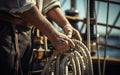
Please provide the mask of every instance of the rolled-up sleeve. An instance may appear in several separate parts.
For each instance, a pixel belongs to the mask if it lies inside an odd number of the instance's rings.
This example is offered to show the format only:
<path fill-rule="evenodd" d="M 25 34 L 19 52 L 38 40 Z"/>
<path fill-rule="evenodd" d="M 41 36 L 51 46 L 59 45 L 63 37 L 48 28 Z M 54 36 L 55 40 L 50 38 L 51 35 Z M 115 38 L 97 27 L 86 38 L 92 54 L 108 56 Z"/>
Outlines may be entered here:
<path fill-rule="evenodd" d="M 13 1 L 9 0 L 0 0 L 0 10 L 3 10 L 11 13 L 20 12 L 22 13 L 30 9 L 31 8 L 36 4 L 35 0 L 11 0 Z"/>
<path fill-rule="evenodd" d="M 43 3 L 43 10 L 42 11 L 45 16 L 47 12 L 53 8 L 57 6 L 61 7 L 60 6 L 60 5 L 59 1 L 55 0 L 44 0 Z"/>
<path fill-rule="evenodd" d="M 13 8 L 9 11 L 15 13 L 15 12 L 19 12 L 22 13 L 29 10 L 30 9 L 34 6 L 36 2 L 34 1 L 36 0 L 17 0 L 17 4 L 18 8 Z"/>

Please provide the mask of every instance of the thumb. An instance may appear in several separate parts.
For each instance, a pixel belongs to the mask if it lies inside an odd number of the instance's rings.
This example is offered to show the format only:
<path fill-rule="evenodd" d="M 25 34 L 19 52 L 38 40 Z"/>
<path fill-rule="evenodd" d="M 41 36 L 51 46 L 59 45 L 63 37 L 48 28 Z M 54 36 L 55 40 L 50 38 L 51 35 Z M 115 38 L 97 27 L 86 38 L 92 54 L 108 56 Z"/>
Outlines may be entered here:
<path fill-rule="evenodd" d="M 66 34 L 68 37 L 68 38 L 72 38 L 72 31 L 69 30 Z"/>
<path fill-rule="evenodd" d="M 68 37 L 71 38 L 72 38 L 72 30 L 70 25 L 65 25 L 63 29 Z"/>

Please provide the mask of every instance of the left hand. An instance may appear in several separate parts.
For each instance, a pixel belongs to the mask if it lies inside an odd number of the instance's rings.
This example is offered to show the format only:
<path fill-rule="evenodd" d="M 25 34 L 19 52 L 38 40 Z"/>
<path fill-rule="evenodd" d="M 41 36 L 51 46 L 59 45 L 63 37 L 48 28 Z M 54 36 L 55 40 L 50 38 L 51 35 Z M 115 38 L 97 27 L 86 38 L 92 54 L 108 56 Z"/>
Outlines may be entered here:
<path fill-rule="evenodd" d="M 75 37 L 76 39 L 82 41 L 82 37 L 81 37 L 79 32 L 77 32 L 79 31 L 74 28 L 69 24 L 67 26 L 66 24 L 63 28 L 64 31 L 69 38 Z"/>

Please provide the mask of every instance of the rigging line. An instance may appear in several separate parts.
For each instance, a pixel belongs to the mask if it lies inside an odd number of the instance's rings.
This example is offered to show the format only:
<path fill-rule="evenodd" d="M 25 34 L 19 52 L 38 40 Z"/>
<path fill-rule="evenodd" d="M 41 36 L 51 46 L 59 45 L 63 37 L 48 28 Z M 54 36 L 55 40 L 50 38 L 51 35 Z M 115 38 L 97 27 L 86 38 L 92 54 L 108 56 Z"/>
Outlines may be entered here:
<path fill-rule="evenodd" d="M 86 12 L 85 7 L 86 9 L 86 0 L 82 0 L 84 1 L 83 5 L 84 3 L 84 12 Z"/>
<path fill-rule="evenodd" d="M 41 74 L 41 75 L 45 75 L 47 70 L 50 65 L 56 58 L 55 56 L 51 56 L 51 58 L 49 58 Z"/>
<path fill-rule="evenodd" d="M 85 72 L 88 72 L 89 69 L 88 64 L 88 60 L 86 59 L 90 59 L 86 57 L 89 55 L 86 55 L 85 50 L 84 51 L 83 47 L 81 47 L 77 45 L 76 46 L 76 51 L 80 54 L 82 55 L 84 63 L 87 67 L 87 69 L 85 66 Z M 76 44 L 77 44 L 77 43 L 76 42 Z"/>
<path fill-rule="evenodd" d="M 84 5 L 84 11 L 87 15 L 87 11 L 85 9 L 87 9 L 87 5 L 86 2 L 87 4 L 86 0 L 83 0 L 84 4 L 83 2 Z M 86 14 L 85 17 L 87 16 Z"/>
<path fill-rule="evenodd" d="M 97 36 L 96 40 L 97 44 L 96 42 L 97 46 L 96 45 L 97 50 L 97 58 L 98 60 L 97 59 L 98 65 L 98 74 L 101 75 L 101 70 L 100 57 L 100 51 L 99 53 L 98 48 L 99 44 L 98 46 L 99 40 L 98 36 L 99 38 L 98 33 L 98 25 L 97 24 L 98 12 L 97 12 L 99 9 L 98 10 L 100 3 L 98 2 L 99 3 L 97 7 L 97 11 L 96 10 L 95 6 L 96 8 L 96 4 L 94 7 L 95 16 L 96 20 L 95 22 L 96 34 L 96 38 Z M 96 3 L 96 0 L 95 1 Z"/>
<path fill-rule="evenodd" d="M 98 16 L 100 8 L 100 2 L 97 2 L 98 3 L 97 6 L 97 11 L 96 16 Z M 94 1 L 96 2 L 96 0 Z"/>
<path fill-rule="evenodd" d="M 81 34 L 85 26 L 85 22 L 82 23 L 84 24 L 82 24 L 80 29 L 79 32 L 81 32 Z M 84 8 L 84 12 L 86 12 L 85 7 L 86 9 L 86 4 L 85 6 L 86 2 L 86 0 L 83 0 Z"/>
<path fill-rule="evenodd" d="M 91 53 L 91 46 L 90 42 L 91 44 L 90 37 L 90 0 L 87 0 L 87 15 L 86 13 L 87 17 L 87 44 L 88 50 L 90 50 Z"/>
<path fill-rule="evenodd" d="M 55 75 L 60 75 L 59 69 L 60 71 L 59 67 L 60 69 L 60 59 L 61 55 L 60 54 L 57 58 L 55 64 L 56 62 L 56 67 L 55 65 L 56 68 Z"/>
<path fill-rule="evenodd" d="M 66 66 L 65 65 L 67 61 L 68 57 L 69 56 L 64 56 L 62 60 L 61 59 L 61 63 L 60 66 L 61 64 L 60 69 L 60 75 L 66 75 L 64 73 L 66 72 L 64 71 Z"/>
<path fill-rule="evenodd" d="M 60 72 L 61 74 L 59 75 L 66 75 L 64 71 L 66 70 L 64 70 L 65 68 L 65 61 L 66 63 L 69 56 L 69 60 L 70 59 L 73 66 L 74 73 L 72 74 L 77 75 L 77 69 L 76 60 L 75 60 L 73 55 L 70 53 L 65 53 L 64 52 L 65 56 L 61 62 L 61 67 Z"/>
<path fill-rule="evenodd" d="M 73 69 L 73 74 L 76 75 L 77 75 L 76 72 L 76 67 L 75 62 L 73 58 L 69 58 L 69 59 L 71 62 Z"/>
<path fill-rule="evenodd" d="M 81 60 L 83 62 L 84 61 L 85 65 L 85 67 L 83 63 L 82 65 L 80 62 L 80 58 L 79 61 L 77 56 L 76 58 L 77 55 L 75 54 L 76 55 L 75 58 L 73 54 L 74 54 L 73 51 L 74 50 L 70 49 L 70 52 L 67 53 L 68 55 L 68 57 L 73 58 L 73 60 L 72 58 L 70 62 L 74 64 L 71 64 L 74 66 L 71 66 L 75 68 L 73 70 L 72 68 L 74 75 L 78 75 L 82 73 L 81 72 L 83 73 L 81 70 L 84 70 L 80 68 L 85 68 L 84 72 L 85 71 L 84 73 L 86 74 L 84 75 L 88 74 L 86 75 L 93 75 L 92 72 L 93 71 L 92 67 L 92 63 L 91 60 L 92 62 L 91 58 L 90 53 L 87 47 L 81 42 L 74 39 L 75 40 L 73 40 L 76 45 L 77 46 L 73 49 L 77 51 L 78 51 L 79 54 L 78 55 L 80 54 L 81 55 L 84 57 L 82 58 L 83 60 Z M 52 69 L 50 68 L 55 69 L 54 67 L 56 66 L 54 65 L 53 66 L 50 64 L 53 64 L 56 62 L 57 56 L 52 55 L 49 59 L 47 63 L 46 63 L 42 72 L 41 71 L 41 75 L 46 75 L 46 71 L 49 69 L 47 68 Z M 68 73 L 67 69 L 68 70 L 66 67 L 64 67 L 66 63 L 64 62 L 59 61 L 61 62 L 60 65 L 60 73 L 63 73 L 59 75 L 64 75 L 64 73 L 66 70 L 66 73 Z M 65 56 L 62 58 L 66 61 L 67 61 L 67 57 Z M 83 67 L 81 67 L 76 65 L 80 65 L 81 64 L 81 66 L 83 65 Z M 49 72 L 52 71 L 52 72 L 52 75 L 54 70 L 55 71 L 54 69 L 53 72 L 51 69 Z M 79 72 L 80 73 L 76 72 L 77 71 L 80 70 Z M 63 68 L 65 70 L 65 71 L 64 70 L 63 72 Z M 66 53 L 62 53 L 65 54 L 66 54 Z"/>
<path fill-rule="evenodd" d="M 71 54 L 75 55 L 73 56 L 75 61 L 76 61 L 76 63 L 77 75 L 81 75 L 81 69 L 79 60 L 76 53 L 75 52 L 71 53 Z"/>
<path fill-rule="evenodd" d="M 66 62 L 67 65 L 65 67 L 65 74 L 68 75 L 69 75 L 69 65 L 68 67 L 69 62 Z"/>
<path fill-rule="evenodd" d="M 115 26 L 120 16 L 120 9 L 119 12 L 113 24 L 113 26 Z M 113 28 L 110 28 L 109 32 L 106 34 L 110 35 L 110 31 L 111 32 Z"/>
<path fill-rule="evenodd" d="M 71 62 L 73 73 L 75 75 L 77 75 L 76 65 L 77 66 L 75 62 L 75 58 L 74 60 L 73 55 L 70 54 L 72 53 L 64 53 L 64 56 L 60 64 L 61 65 L 60 70 L 60 75 L 67 75 L 63 73 L 65 73 L 66 62 L 69 61 L 70 64 Z M 69 59 L 69 60 L 68 61 L 68 59 Z M 68 65 L 68 64 L 67 63 L 67 65 Z"/>
<path fill-rule="evenodd" d="M 76 49 L 77 47 L 76 51 L 83 57 L 84 64 L 86 65 L 85 68 L 85 73 L 90 73 L 89 72 L 89 68 L 90 69 L 88 64 L 91 64 L 88 62 L 88 58 L 89 59 L 87 54 L 86 54 L 84 49 L 82 49 L 84 48 L 77 45 Z M 89 74 L 87 74 L 87 75 L 88 75 Z"/>
<path fill-rule="evenodd" d="M 120 5 L 120 2 L 118 1 L 110 0 L 112 1 L 109 0 L 109 3 L 113 4 Z M 108 0 L 95 0 L 97 1 L 106 2 L 107 4 Z"/>
<path fill-rule="evenodd" d="M 78 51 L 74 51 L 76 54 L 79 60 L 81 69 L 81 74 L 84 75 L 85 74 L 84 70 L 85 72 L 85 64 L 83 60 L 82 56 Z"/>
<path fill-rule="evenodd" d="M 87 55 L 87 60 L 88 58 L 87 63 L 89 63 L 89 65 L 87 65 L 89 70 L 89 74 L 91 75 L 95 75 L 93 73 L 93 66 L 92 62 L 91 58 L 92 60 L 90 53 L 90 52 L 86 46 L 80 41 L 79 42 L 77 41 L 75 42 L 79 45 L 79 49 L 81 46 L 81 51 L 84 50 L 83 52 L 85 52 L 84 55 Z"/>
<path fill-rule="evenodd" d="M 85 26 L 85 23 L 83 22 L 79 31 L 81 34 Z"/>
<path fill-rule="evenodd" d="M 106 33 L 105 40 L 105 44 L 107 44 L 108 34 L 107 33 L 108 29 L 108 25 L 109 15 L 109 8 L 110 0 L 108 0 L 107 7 L 107 12 L 106 25 Z M 103 68 L 103 73 L 101 74 L 105 75 L 106 65 L 106 57 L 107 51 L 107 47 L 105 47 L 104 55 Z"/>
<path fill-rule="evenodd" d="M 63 7 L 63 6 L 67 0 L 62 0 L 64 1 L 61 1 L 61 7 Z M 59 0 L 59 1 L 60 1 L 60 0 Z"/>

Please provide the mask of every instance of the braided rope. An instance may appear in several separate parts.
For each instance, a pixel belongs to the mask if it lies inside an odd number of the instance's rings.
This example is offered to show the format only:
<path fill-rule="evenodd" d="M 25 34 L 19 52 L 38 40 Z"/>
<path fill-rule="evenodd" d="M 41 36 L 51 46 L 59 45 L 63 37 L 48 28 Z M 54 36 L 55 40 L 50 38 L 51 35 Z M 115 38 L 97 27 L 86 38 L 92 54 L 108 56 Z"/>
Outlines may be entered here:
<path fill-rule="evenodd" d="M 73 39 L 74 44 L 75 42 L 75 47 L 74 49 L 70 49 L 68 52 L 61 54 L 57 56 L 52 55 L 49 59 L 44 68 L 41 74 L 42 75 L 46 75 L 46 71 L 52 71 L 52 74 L 50 72 L 49 75 L 94 75 L 93 74 L 93 67 L 90 53 L 86 46 L 81 42 L 77 40 Z M 52 69 L 53 70 L 48 70 L 48 69 Z"/>

